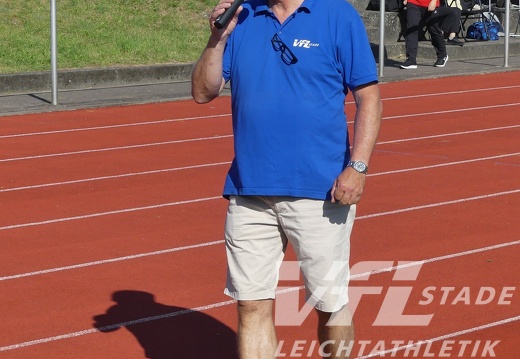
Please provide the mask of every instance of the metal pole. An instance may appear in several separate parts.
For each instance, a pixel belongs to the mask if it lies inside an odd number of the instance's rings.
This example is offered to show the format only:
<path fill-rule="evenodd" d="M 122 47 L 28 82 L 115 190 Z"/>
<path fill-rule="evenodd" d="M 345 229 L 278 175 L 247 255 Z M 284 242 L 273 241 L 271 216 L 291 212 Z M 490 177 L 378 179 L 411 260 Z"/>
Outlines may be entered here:
<path fill-rule="evenodd" d="M 509 48 L 510 26 L 510 0 L 506 0 L 505 3 L 505 15 L 504 34 L 505 38 L 504 57 L 504 67 L 509 67 Z"/>
<path fill-rule="evenodd" d="M 380 0 L 380 24 L 379 51 L 379 76 L 382 77 L 384 76 L 384 52 L 385 48 L 384 44 L 385 32 L 385 0 Z"/>
<path fill-rule="evenodd" d="M 57 46 L 56 13 L 56 0 L 51 0 L 50 17 L 50 22 L 51 44 L 51 76 L 52 98 L 52 104 L 57 106 L 58 102 L 58 92 L 57 77 Z"/>

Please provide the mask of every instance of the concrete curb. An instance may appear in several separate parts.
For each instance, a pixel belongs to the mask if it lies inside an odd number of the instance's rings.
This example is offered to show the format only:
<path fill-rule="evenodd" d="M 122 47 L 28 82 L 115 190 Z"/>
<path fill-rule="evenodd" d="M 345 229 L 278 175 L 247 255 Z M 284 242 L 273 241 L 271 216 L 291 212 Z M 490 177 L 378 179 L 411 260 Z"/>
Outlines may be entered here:
<path fill-rule="evenodd" d="M 193 62 L 186 64 L 166 64 L 143 66 L 134 66 L 64 70 L 58 70 L 58 86 L 59 90 L 65 90 L 80 89 L 96 87 L 118 86 L 132 84 L 136 85 L 145 84 L 153 84 L 163 82 L 185 81 L 189 80 L 193 66 Z M 38 92 L 51 90 L 51 74 L 49 70 L 46 72 L 32 72 L 26 73 L 4 74 L 0 75 L 0 94 L 8 94 Z"/>

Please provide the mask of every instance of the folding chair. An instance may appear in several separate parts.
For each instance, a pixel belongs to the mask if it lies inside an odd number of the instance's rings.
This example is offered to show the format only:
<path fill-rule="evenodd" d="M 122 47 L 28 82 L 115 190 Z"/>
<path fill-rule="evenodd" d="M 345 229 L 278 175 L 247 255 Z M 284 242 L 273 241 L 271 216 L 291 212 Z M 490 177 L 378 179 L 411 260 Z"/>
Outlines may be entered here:
<path fill-rule="evenodd" d="M 511 38 L 512 37 L 519 37 L 520 35 L 518 32 L 520 29 L 520 5 L 518 4 L 518 0 L 511 0 L 510 3 L 510 10 L 512 13 L 517 12 L 516 17 L 516 26 L 514 32 L 515 33 L 510 33 Z M 497 0 L 494 10 L 495 11 L 504 15 L 505 15 L 506 11 L 505 4 L 505 0 Z"/>
<path fill-rule="evenodd" d="M 518 34 L 519 29 L 520 25 L 520 5 L 513 5 L 515 4 L 511 5 L 511 9 L 514 10 L 518 11 L 517 23 L 516 26 L 514 34 L 513 34 L 510 36 L 516 37 L 520 36 L 520 34 Z"/>
<path fill-rule="evenodd" d="M 491 12 L 491 6 L 483 5 L 480 0 L 478 0 L 469 8 L 465 6 L 463 1 L 462 4 L 461 16 L 459 34 L 466 42 L 467 31 L 466 22 L 469 20 L 473 20 L 482 21 L 484 25 L 485 31 L 488 32 L 487 25 L 484 16 L 485 13 Z M 456 0 L 454 0 L 447 0 L 452 2 Z"/>

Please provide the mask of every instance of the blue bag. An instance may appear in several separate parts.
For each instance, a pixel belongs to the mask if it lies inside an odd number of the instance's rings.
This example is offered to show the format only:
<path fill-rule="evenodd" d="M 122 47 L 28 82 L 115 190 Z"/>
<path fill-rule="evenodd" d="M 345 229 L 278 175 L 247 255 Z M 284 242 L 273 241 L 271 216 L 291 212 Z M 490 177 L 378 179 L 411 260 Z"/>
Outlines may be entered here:
<path fill-rule="evenodd" d="M 467 33 L 467 37 L 471 39 L 486 41 L 491 40 L 498 40 L 499 38 L 498 32 L 504 32 L 500 24 L 494 21 L 492 22 L 486 21 L 486 23 L 479 21 L 472 24 L 468 27 Z"/>

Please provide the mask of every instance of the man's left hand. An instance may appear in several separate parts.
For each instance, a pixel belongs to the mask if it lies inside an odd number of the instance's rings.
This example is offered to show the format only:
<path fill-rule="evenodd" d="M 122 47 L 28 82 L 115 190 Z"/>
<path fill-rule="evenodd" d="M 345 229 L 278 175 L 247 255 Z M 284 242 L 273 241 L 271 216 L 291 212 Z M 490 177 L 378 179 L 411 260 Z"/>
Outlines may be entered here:
<path fill-rule="evenodd" d="M 338 177 L 335 181 L 331 191 L 331 199 L 332 203 L 338 202 L 343 205 L 348 205 L 357 204 L 361 199 L 365 184 L 366 176 L 365 174 L 359 173 L 350 167 L 347 167 Z"/>

